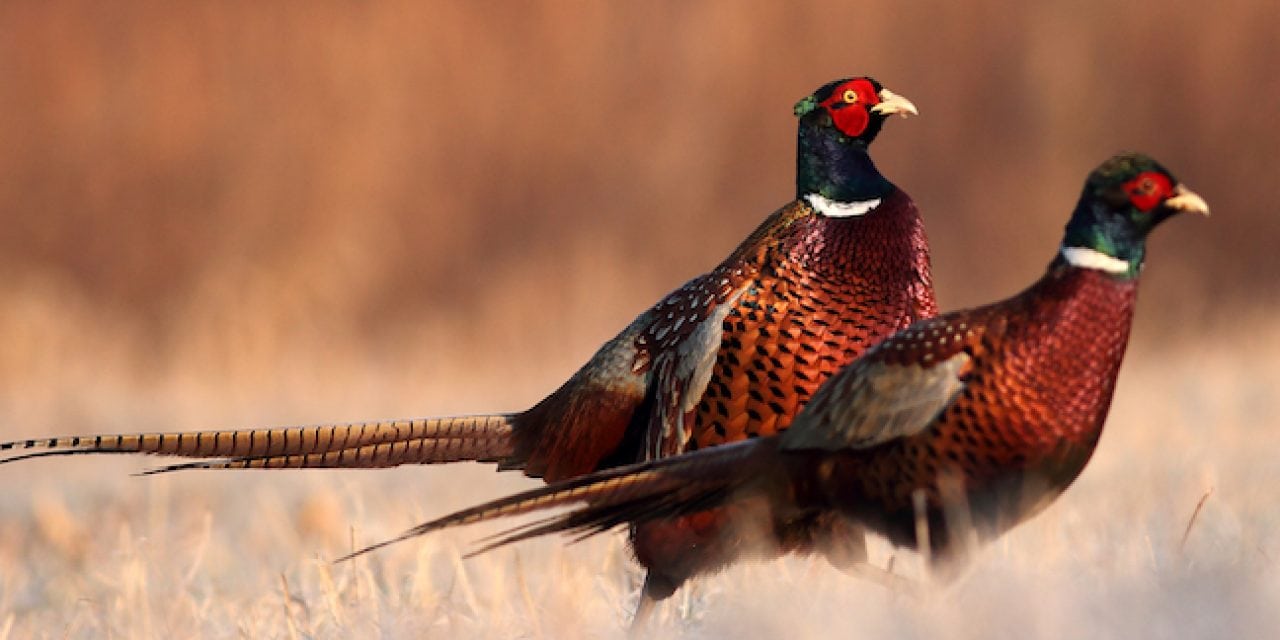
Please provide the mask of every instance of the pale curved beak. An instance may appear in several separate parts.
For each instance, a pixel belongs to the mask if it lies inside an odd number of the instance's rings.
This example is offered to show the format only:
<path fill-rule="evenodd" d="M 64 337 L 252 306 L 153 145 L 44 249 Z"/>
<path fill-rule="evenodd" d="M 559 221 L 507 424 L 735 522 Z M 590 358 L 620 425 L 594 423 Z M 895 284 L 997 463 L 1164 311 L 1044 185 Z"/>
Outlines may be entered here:
<path fill-rule="evenodd" d="M 875 105 L 871 109 L 872 113 L 888 116 L 894 114 L 901 114 L 904 118 L 910 115 L 918 115 L 918 111 L 914 104 L 906 98 L 896 94 L 887 89 L 882 89 L 878 94 L 881 102 Z"/>
<path fill-rule="evenodd" d="M 1209 207 L 1206 201 L 1198 194 L 1179 183 L 1174 189 L 1172 196 L 1164 201 L 1163 205 L 1168 208 L 1179 212 L 1194 213 L 1206 216 L 1210 214 Z"/>

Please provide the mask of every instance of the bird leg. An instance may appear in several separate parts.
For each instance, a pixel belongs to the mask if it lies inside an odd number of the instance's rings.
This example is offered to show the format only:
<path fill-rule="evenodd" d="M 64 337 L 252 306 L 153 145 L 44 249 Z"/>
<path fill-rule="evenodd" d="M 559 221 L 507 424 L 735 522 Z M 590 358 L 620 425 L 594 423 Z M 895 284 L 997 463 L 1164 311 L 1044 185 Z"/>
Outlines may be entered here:
<path fill-rule="evenodd" d="M 866 534 L 862 527 L 844 518 L 838 517 L 827 521 L 824 527 L 827 533 L 820 548 L 821 553 L 834 568 L 851 577 L 870 581 L 894 593 L 905 593 L 917 598 L 922 593 L 923 585 L 919 582 L 893 572 L 893 558 L 886 569 L 879 567 L 869 562 L 866 541 Z"/>
<path fill-rule="evenodd" d="M 649 570 L 646 575 L 629 631 L 629 636 L 633 638 L 645 637 L 652 629 L 652 623 L 658 602 L 671 596 L 679 585 L 667 577 Z"/>

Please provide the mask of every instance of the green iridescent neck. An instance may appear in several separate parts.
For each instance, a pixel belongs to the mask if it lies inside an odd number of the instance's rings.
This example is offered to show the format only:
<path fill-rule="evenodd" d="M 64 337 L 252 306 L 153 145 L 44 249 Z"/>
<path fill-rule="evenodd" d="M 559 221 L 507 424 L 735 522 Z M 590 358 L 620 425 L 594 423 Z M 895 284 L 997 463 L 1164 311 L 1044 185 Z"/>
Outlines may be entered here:
<path fill-rule="evenodd" d="M 837 202 L 859 202 L 883 197 L 893 191 L 894 185 L 881 175 L 870 158 L 867 145 L 869 141 L 847 138 L 831 128 L 802 122 L 799 130 L 797 162 L 797 199 L 814 192 Z"/>
<path fill-rule="evenodd" d="M 1099 202 L 1081 201 L 1067 226 L 1062 244 L 1063 248 L 1078 248 L 1092 251 L 1090 262 L 1096 264 L 1122 262 L 1127 264 L 1127 269 L 1101 269 L 1120 279 L 1134 279 L 1140 274 L 1145 257 L 1145 237 L 1135 225 L 1120 216 L 1108 214 L 1105 205 Z"/>

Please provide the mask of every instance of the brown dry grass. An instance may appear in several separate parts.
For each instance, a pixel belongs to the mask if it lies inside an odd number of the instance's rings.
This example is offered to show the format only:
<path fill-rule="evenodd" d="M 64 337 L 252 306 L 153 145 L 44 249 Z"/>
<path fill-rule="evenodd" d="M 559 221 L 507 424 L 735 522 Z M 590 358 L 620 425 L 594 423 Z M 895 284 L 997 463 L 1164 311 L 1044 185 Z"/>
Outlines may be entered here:
<path fill-rule="evenodd" d="M 958 637 L 1274 637 L 1278 595 L 1277 368 L 1275 210 L 1280 5 L 1273 2 L 1029 4 L 1006 1 L 742 5 L 735 3 L 305 3 L 17 2 L 0 4 L 0 438 L 98 431 L 274 424 L 522 408 L 553 387 L 640 308 L 715 261 L 792 190 L 792 101 L 836 75 L 871 72 L 922 107 L 921 118 L 889 124 L 876 153 L 882 168 L 921 203 L 933 242 L 940 295 L 948 308 L 1004 296 L 1039 273 L 1086 169 L 1120 147 L 1151 151 L 1212 202 L 1215 219 L 1175 221 L 1154 241 L 1131 359 L 1097 460 L 1059 504 L 991 549 L 966 582 L 924 603 L 902 600 L 802 559 L 743 568 L 700 584 L 675 626 L 688 635 Z M 336 568 L 323 562 L 359 542 L 387 536 L 424 517 L 526 485 L 474 466 L 365 473 L 232 474 L 129 479 L 140 461 L 81 459 L 0 467 L 0 637 L 465 636 L 616 636 L 633 579 L 616 537 L 565 549 L 553 540 L 458 563 L 475 530 L 439 536 Z M 1183 551 L 1179 540 L 1197 500 L 1213 488 Z"/>
<path fill-rule="evenodd" d="M 531 484 L 477 465 L 370 472 L 238 472 L 131 478 L 143 461 L 78 459 L 0 467 L 0 482 L 8 488 L 0 507 L 0 637 L 50 637 L 568 637 L 619 637 L 637 580 L 617 534 L 570 547 L 548 539 L 463 561 L 458 555 L 486 531 L 469 528 L 403 544 L 338 567 L 327 562 L 357 544 L 384 538 L 430 516 Z M 1247 371 L 1237 365 L 1246 352 L 1183 348 L 1175 352 L 1141 349 L 1125 369 L 1115 409 L 1097 456 L 1078 483 L 1049 510 L 984 551 L 972 572 L 948 589 L 918 601 L 845 577 L 818 561 L 803 559 L 744 566 L 697 583 L 664 612 L 667 629 L 689 637 L 902 637 L 992 638 L 1125 637 L 1164 638 L 1273 637 L 1280 622 L 1273 604 L 1280 595 L 1280 509 L 1277 504 L 1280 399 L 1274 394 L 1278 358 Z M 148 425 L 175 419 L 181 427 L 199 424 L 218 404 L 216 395 L 181 407 L 134 409 Z M 1280 333 L 1260 331 L 1253 353 L 1280 354 Z M 123 406 L 150 407 L 146 393 L 119 393 Z M 898 554 L 899 572 L 920 576 L 916 557 Z M 1186 540 L 1183 533 L 1199 500 L 1212 489 Z M 892 552 L 880 544 L 873 554 L 883 564 Z M 352 373 L 352 383 L 376 372 Z"/>

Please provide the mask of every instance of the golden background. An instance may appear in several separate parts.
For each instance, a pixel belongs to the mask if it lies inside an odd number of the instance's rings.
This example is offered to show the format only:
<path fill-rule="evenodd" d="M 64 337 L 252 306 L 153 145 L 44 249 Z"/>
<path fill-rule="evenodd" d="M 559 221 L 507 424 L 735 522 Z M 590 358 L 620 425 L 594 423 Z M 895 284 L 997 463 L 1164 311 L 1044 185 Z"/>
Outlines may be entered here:
<path fill-rule="evenodd" d="M 1116 413 L 1094 468 L 1097 491 L 1116 488 L 1133 458 L 1166 456 L 1171 466 L 1144 490 L 1157 492 L 1185 473 L 1171 527 L 1179 531 L 1197 497 L 1230 467 L 1242 488 L 1279 480 L 1257 445 L 1276 440 L 1280 243 L 1280 4 L 1271 1 L 1022 3 L 1012 1 L 816 3 L 674 2 L 130 2 L 0 2 L 0 436 L 284 424 L 520 409 L 554 388 L 600 344 L 661 295 L 720 261 L 761 219 L 794 196 L 794 101 L 835 77 L 868 74 L 916 103 L 920 117 L 889 122 L 872 150 L 881 171 L 916 199 L 930 233 L 939 300 L 948 309 L 1004 298 L 1032 281 L 1050 259 L 1087 171 L 1115 151 L 1150 152 L 1211 203 L 1213 218 L 1172 220 L 1151 241 L 1132 354 L 1121 381 Z M 320 539 L 261 540 L 256 554 L 298 562 L 341 550 L 356 523 L 390 534 L 426 515 L 526 484 L 480 471 L 404 470 L 379 474 L 223 475 L 155 481 L 166 493 L 122 476 L 146 463 L 81 459 L 0 468 L 0 479 L 17 488 L 0 497 L 0 570 L 0 633 L 166 635 L 127 616 L 141 602 L 162 602 L 166 586 L 130 592 L 83 577 L 96 545 L 130 539 L 116 524 L 150 522 L 152 538 L 183 539 L 154 514 L 158 499 L 176 523 L 214 512 L 213 533 L 264 508 L 239 506 L 234 496 L 284 486 L 285 531 L 319 529 Z M 1276 496 L 1250 494 L 1230 512 L 1237 521 L 1280 524 Z M 1264 526 L 1235 563 L 1269 565 L 1272 591 L 1280 542 Z M 357 598 L 340 621 L 307 633 L 356 634 L 368 603 Z M 452 500 L 414 493 L 412 513 L 392 491 L 425 477 Z M 62 571 L 69 587 L 34 587 L 30 575 Z M 267 606 L 266 635 L 286 633 L 278 602 Z M 297 522 L 339 482 L 345 499 L 321 502 L 315 521 Z M 377 487 L 383 510 L 348 509 Z M 1131 507 L 1086 516 L 1122 520 Z M 253 603 L 259 584 L 246 578 L 243 596 Z M 1229 447 L 1215 459 L 1201 437 Z M 228 603 L 225 629 L 244 611 Z M 212 498 L 188 502 L 179 488 Z"/>

